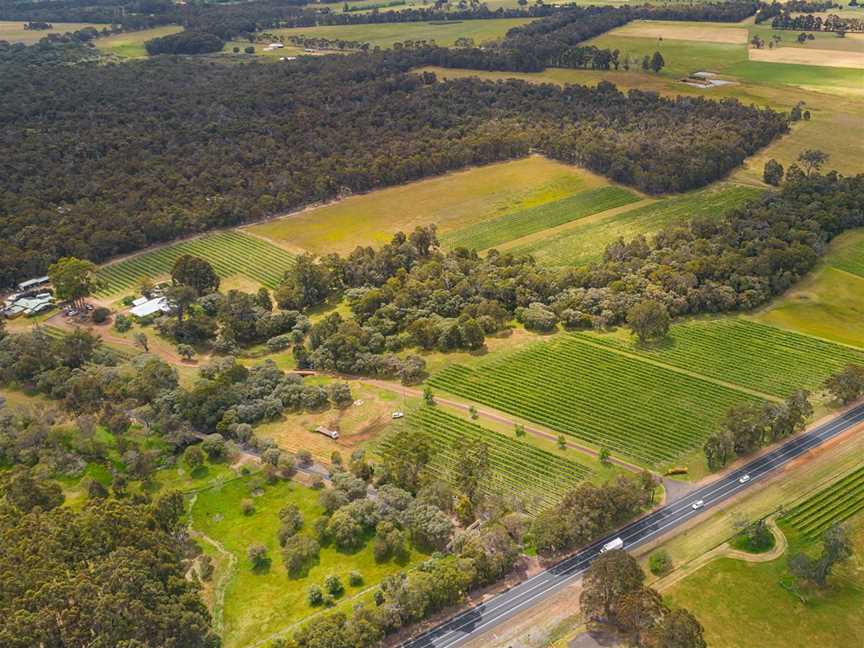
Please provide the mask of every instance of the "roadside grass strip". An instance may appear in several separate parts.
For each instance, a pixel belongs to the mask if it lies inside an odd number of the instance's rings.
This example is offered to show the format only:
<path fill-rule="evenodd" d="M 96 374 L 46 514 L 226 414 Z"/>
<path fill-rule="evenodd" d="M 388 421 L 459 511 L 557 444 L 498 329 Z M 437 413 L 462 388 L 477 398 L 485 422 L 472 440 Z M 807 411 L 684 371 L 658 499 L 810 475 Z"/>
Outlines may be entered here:
<path fill-rule="evenodd" d="M 829 527 L 836 522 L 843 522 L 864 509 L 864 464 L 818 492 L 785 514 L 783 520 L 798 531 L 809 540 L 816 540 Z"/>
<path fill-rule="evenodd" d="M 471 368 L 461 365 L 452 365 L 429 379 L 431 386 L 541 424 L 647 465 L 654 465 L 673 460 L 698 448 L 709 433 L 715 429 L 731 407 L 748 402 L 760 402 L 754 395 L 590 344 L 575 336 L 567 336 L 548 343 L 538 343 L 508 356 Z"/>
<path fill-rule="evenodd" d="M 187 254 L 202 258 L 211 263 L 218 275 L 222 278 L 235 275 L 242 275 L 271 289 L 277 287 L 285 273 L 294 264 L 294 257 L 285 250 L 263 240 L 235 231 L 227 231 L 173 244 L 102 267 L 97 274 L 107 285 L 99 295 L 113 295 L 134 289 L 143 278 L 153 278 L 169 274 L 175 261 L 181 256 Z"/>
<path fill-rule="evenodd" d="M 801 388 L 817 390 L 827 377 L 851 363 L 864 363 L 864 352 L 806 335 L 792 332 L 748 320 L 725 318 L 717 320 L 697 320 L 673 325 L 668 339 L 651 346 L 642 346 L 632 339 L 590 334 L 576 334 L 599 344 L 632 353 L 675 367 L 782 398 Z"/>
<path fill-rule="evenodd" d="M 459 247 L 482 250 L 591 215 L 627 204 L 640 201 L 640 197 L 622 188 L 614 186 L 605 186 L 580 192 L 567 198 L 531 208 L 514 212 L 447 233 L 442 238 L 442 244 L 451 249 Z"/>
<path fill-rule="evenodd" d="M 422 407 L 409 417 L 408 425 L 425 431 L 436 448 L 436 454 L 428 469 L 441 479 L 447 482 L 454 468 L 458 469 L 458 458 L 454 448 L 458 440 L 483 441 L 488 447 L 491 472 L 489 481 L 483 485 L 484 491 L 509 496 L 523 501 L 528 513 L 534 515 L 558 502 L 565 494 L 579 483 L 591 477 L 593 473 L 586 467 L 521 441 L 503 435 L 434 407 Z M 398 443 L 398 437 L 390 436 L 382 444 Z"/>

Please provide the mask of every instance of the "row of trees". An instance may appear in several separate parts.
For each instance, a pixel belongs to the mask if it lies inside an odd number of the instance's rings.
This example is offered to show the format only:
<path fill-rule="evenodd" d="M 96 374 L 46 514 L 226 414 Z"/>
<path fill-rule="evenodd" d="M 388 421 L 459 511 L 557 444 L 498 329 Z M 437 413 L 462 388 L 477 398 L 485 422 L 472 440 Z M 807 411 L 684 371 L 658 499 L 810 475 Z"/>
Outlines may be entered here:
<path fill-rule="evenodd" d="M 770 3 L 760 1 L 758 10 L 756 14 L 755 21 L 757 24 L 781 15 L 793 12 L 798 13 L 820 13 L 828 11 L 834 8 L 840 8 L 840 5 L 831 0 L 790 0 L 789 2 L 781 3 L 774 0 Z"/>
<path fill-rule="evenodd" d="M 841 35 L 847 32 L 864 32 L 864 20 L 857 18 L 844 18 L 832 13 L 824 18 L 808 14 L 792 16 L 789 12 L 785 12 L 773 18 L 771 25 L 773 29 L 790 30 L 812 32 L 817 31 L 836 32 Z"/>

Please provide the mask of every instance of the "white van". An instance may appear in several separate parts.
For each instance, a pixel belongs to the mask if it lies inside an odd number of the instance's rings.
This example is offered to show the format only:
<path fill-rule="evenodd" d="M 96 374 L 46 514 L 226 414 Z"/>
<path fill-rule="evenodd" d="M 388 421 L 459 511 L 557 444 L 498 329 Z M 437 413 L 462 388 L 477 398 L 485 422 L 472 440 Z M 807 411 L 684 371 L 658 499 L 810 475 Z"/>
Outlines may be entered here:
<path fill-rule="evenodd" d="M 600 551 L 601 554 L 608 552 L 608 551 L 622 549 L 624 545 L 622 538 L 618 537 L 604 544 Z"/>

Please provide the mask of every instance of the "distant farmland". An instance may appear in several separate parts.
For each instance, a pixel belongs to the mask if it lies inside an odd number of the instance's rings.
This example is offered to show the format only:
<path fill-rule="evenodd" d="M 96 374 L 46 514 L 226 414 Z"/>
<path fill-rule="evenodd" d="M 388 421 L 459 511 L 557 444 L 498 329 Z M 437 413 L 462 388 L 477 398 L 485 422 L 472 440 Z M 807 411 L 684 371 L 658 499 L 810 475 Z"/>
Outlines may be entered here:
<path fill-rule="evenodd" d="M 718 320 L 699 320 L 673 325 L 668 341 L 653 347 L 643 347 L 635 343 L 631 337 L 585 334 L 586 338 L 609 347 L 616 348 L 676 367 L 779 397 L 786 397 L 797 388 L 817 390 L 827 377 L 853 362 L 864 363 L 864 352 L 808 336 L 795 333 L 747 320 L 726 318 Z"/>
<path fill-rule="evenodd" d="M 257 238 L 234 231 L 229 231 L 206 236 L 166 246 L 111 264 L 100 269 L 98 277 L 107 283 L 102 295 L 114 295 L 135 289 L 143 278 L 155 279 L 168 275 L 176 259 L 183 255 L 188 254 L 203 258 L 210 262 L 221 278 L 237 275 L 246 277 L 269 288 L 275 288 L 287 270 L 293 266 L 294 257 L 282 248 Z"/>
<path fill-rule="evenodd" d="M 491 477 L 485 488 L 488 492 L 517 497 L 525 501 L 528 511 L 535 514 L 560 500 L 566 492 L 582 481 L 591 478 L 592 472 L 584 466 L 521 441 L 487 429 L 479 425 L 433 407 L 423 407 L 409 416 L 409 425 L 427 432 L 438 452 L 430 467 L 436 476 L 446 481 L 456 458 L 454 446 L 459 439 L 485 442 L 489 450 Z M 391 436 L 384 440 L 385 444 L 398 442 L 398 437 Z"/>
<path fill-rule="evenodd" d="M 729 408 L 740 403 L 759 401 L 753 395 L 596 346 L 571 335 L 546 343 L 539 343 L 505 357 L 482 363 L 475 368 L 454 364 L 429 379 L 431 386 L 539 423 L 599 447 L 603 447 L 650 465 L 674 460 L 696 449 L 707 435 L 717 427 Z"/>

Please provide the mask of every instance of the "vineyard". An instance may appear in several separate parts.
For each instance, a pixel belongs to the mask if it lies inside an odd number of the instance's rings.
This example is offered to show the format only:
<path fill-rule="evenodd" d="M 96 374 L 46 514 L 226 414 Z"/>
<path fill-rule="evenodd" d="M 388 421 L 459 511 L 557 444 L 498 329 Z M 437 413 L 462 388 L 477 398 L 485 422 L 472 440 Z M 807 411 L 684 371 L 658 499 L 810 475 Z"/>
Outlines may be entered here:
<path fill-rule="evenodd" d="M 817 539 L 823 531 L 836 522 L 843 522 L 864 509 L 864 464 L 802 502 L 784 516 L 783 520 L 811 541 Z"/>
<path fill-rule="evenodd" d="M 447 248 L 465 247 L 478 250 L 482 250 L 553 227 L 567 223 L 581 218 L 640 200 L 635 194 L 616 186 L 606 186 L 580 192 L 562 200 L 515 212 L 460 229 L 445 235 L 441 241 Z"/>
<path fill-rule="evenodd" d="M 120 362 L 125 362 L 142 353 L 138 350 L 133 348 L 124 348 L 117 346 L 107 345 L 103 342 L 101 349 L 106 349 Z M 57 339 L 66 337 L 69 332 L 61 328 L 48 325 L 40 325 L 37 329 L 51 339 Z"/>
<path fill-rule="evenodd" d="M 214 234 L 170 245 L 111 264 L 100 269 L 99 276 L 106 285 L 101 294 L 113 295 L 134 289 L 145 278 L 153 279 L 169 274 L 176 259 L 187 254 L 205 259 L 211 263 L 220 277 L 241 275 L 270 288 L 276 288 L 285 272 L 292 266 L 294 259 L 288 252 L 266 241 L 235 231 L 229 231 Z"/>
<path fill-rule="evenodd" d="M 565 493 L 593 474 L 588 468 L 531 445 L 492 431 L 466 420 L 432 407 L 423 407 L 408 418 L 408 424 L 426 431 L 436 448 L 436 454 L 430 468 L 438 477 L 446 481 L 451 468 L 458 463 L 454 450 L 455 443 L 460 439 L 485 442 L 488 448 L 491 471 L 490 481 L 484 486 L 488 492 L 514 497 L 524 501 L 527 511 L 534 514 L 558 502 Z M 385 440 L 384 444 L 395 442 L 399 439 L 391 436 Z"/>
<path fill-rule="evenodd" d="M 534 421 L 592 444 L 652 465 L 673 460 L 699 447 L 705 437 L 716 428 L 731 406 L 758 399 L 746 393 L 592 345 L 577 337 L 570 336 L 547 343 L 539 343 L 500 359 L 490 361 L 473 369 L 455 364 L 430 378 L 431 386 Z"/>
<path fill-rule="evenodd" d="M 779 397 L 785 397 L 798 388 L 817 390 L 828 376 L 842 369 L 849 363 L 864 363 L 864 352 L 805 335 L 790 332 L 748 320 L 726 318 L 712 321 L 693 321 L 674 325 L 670 331 L 670 338 L 654 347 L 642 347 L 631 338 L 581 334 L 587 339 L 600 344 L 634 353 L 670 365 Z"/>

